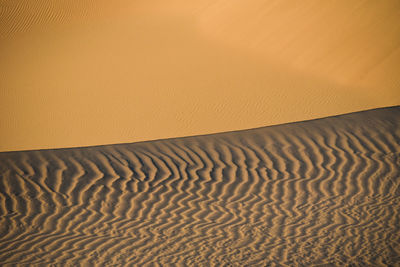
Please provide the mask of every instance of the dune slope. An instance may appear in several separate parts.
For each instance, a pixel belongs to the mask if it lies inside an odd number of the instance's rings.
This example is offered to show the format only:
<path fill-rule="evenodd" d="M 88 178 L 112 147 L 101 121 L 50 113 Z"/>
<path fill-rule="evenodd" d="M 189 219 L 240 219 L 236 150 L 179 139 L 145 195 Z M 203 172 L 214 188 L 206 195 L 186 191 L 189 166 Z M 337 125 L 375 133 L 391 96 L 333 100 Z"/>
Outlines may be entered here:
<path fill-rule="evenodd" d="M 329 1 L 310 0 L 298 2 L 259 0 L 246 1 L 230 0 L 113 0 L 65 0 L 61 1 L 39 0 L 0 0 L 0 151 L 33 150 L 66 147 L 76 147 L 145 141 L 233 131 L 312 119 L 377 108 L 400 105 L 400 0 L 375 1 L 367 0 Z"/>
<path fill-rule="evenodd" d="M 341 266 L 353 264 L 364 266 L 396 266 L 400 260 L 400 107 L 392 107 L 309 121 L 228 133 L 127 144 L 82 148 L 0 153 L 0 264 L 6 266 L 21 264 L 43 265 L 56 264 L 64 266 L 121 265 L 151 266 L 155 265 L 210 266 Z"/>

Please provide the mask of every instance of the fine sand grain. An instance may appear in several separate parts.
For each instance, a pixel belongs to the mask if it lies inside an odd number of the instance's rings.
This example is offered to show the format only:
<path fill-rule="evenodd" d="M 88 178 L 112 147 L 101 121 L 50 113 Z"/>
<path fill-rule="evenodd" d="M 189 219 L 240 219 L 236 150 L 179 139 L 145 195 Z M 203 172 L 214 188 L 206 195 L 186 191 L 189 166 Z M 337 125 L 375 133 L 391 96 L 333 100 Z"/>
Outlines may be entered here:
<path fill-rule="evenodd" d="M 0 153 L 0 265 L 5 266 L 26 265 L 59 266 L 257 266 L 400 266 L 400 107 L 392 107 L 309 121 L 220 134 L 162 140 L 149 142 L 81 148 Z"/>
<path fill-rule="evenodd" d="M 288 1 L 254 0 L 115 0 L 0 0 L 0 151 L 9 151 L 111 144 L 154 140 L 240 130 L 318 118 L 376 108 L 400 105 L 400 1 L 396 0 Z"/>

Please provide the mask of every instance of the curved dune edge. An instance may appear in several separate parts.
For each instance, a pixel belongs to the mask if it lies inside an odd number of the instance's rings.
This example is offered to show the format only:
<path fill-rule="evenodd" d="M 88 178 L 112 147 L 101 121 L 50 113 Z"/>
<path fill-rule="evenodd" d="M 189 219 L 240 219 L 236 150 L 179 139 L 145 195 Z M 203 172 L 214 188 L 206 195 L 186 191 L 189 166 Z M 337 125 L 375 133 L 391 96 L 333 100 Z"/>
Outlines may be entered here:
<path fill-rule="evenodd" d="M 147 266 L 159 265 L 208 266 L 314 266 L 319 265 L 340 266 L 354 264 L 365 266 L 395 266 L 400 260 L 399 240 L 400 224 L 400 107 L 392 107 L 315 120 L 227 133 L 127 144 L 80 148 L 0 153 L 0 263 L 5 266 L 18 264 L 80 266 L 128 265 Z"/>
<path fill-rule="evenodd" d="M 55 1 L 43 0 L 1 0 L 0 8 L 0 151 L 9 151 L 64 147 L 74 147 L 153 140 L 165 138 L 231 131 L 304 120 L 400 104 L 400 4 L 398 0 L 374 1 L 360 0 L 333 2 L 314 0 L 296 3 L 281 1 L 257 0 L 252 1 L 218 0 L 189 1 L 185 0 L 140 0 L 136 1 L 74 0 Z"/>

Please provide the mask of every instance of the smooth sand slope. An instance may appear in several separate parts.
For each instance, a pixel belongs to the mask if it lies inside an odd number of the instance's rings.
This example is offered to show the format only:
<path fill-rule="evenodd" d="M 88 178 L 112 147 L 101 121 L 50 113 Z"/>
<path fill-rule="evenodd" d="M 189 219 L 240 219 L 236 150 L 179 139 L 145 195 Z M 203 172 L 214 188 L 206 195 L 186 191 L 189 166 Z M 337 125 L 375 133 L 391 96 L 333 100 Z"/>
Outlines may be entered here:
<path fill-rule="evenodd" d="M 123 265 L 142 266 L 400 266 L 400 107 L 392 107 L 304 122 L 220 134 L 137 143 L 84 148 L 0 153 L 0 262 L 3 267 L 18 264 L 73 266 L 119 266 Z"/>
<path fill-rule="evenodd" d="M 117 0 L 113 1 L 99 0 L 0 0 L 0 151 L 71 147 L 132 142 L 231 131 L 317 118 L 381 107 L 400 105 L 400 0 L 297 1 L 241 0 Z"/>

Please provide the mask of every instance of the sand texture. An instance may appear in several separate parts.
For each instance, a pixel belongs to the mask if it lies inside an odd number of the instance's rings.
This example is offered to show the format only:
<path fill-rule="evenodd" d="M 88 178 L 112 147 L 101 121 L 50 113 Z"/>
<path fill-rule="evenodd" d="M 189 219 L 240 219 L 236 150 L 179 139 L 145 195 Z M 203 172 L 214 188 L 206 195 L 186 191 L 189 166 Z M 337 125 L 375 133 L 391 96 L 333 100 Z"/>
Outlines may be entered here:
<path fill-rule="evenodd" d="M 127 144 L 65 149 L 0 153 L 0 265 L 12 267 L 16 264 L 74 266 L 118 266 L 122 265 L 143 266 L 400 266 L 400 107 L 392 107 L 315 120 L 228 133 Z"/>
<path fill-rule="evenodd" d="M 100 145 L 154 140 L 240 130 L 306 120 L 400 104 L 400 1 L 394 0 L 291 1 L 251 0 L 112 0 L 0 0 L 0 151 L 8 151 Z"/>

